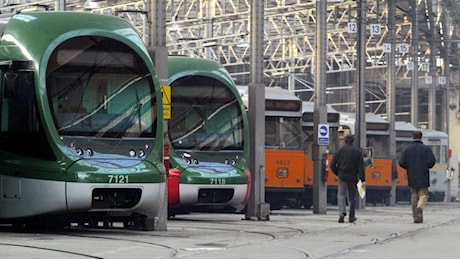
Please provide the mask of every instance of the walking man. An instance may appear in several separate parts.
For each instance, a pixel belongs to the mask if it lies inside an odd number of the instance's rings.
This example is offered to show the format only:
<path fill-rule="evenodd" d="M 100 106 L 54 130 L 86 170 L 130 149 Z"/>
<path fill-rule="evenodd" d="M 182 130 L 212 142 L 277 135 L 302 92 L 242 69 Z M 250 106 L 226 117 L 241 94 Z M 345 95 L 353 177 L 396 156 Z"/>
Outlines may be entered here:
<path fill-rule="evenodd" d="M 410 187 L 412 212 L 414 223 L 423 223 L 423 209 L 428 199 L 428 188 L 430 185 L 430 174 L 429 169 L 435 165 L 436 159 L 430 147 L 422 143 L 422 131 L 415 131 L 413 134 L 413 142 L 404 149 L 399 159 L 399 164 L 402 168 L 406 169 L 408 182 L 408 186 Z"/>
<path fill-rule="evenodd" d="M 355 210 L 357 190 L 356 183 L 357 185 L 359 178 L 365 186 L 365 174 L 362 150 L 357 147 L 353 146 L 354 139 L 354 135 L 347 135 L 344 139 L 344 144 L 341 148 L 337 150 L 333 157 L 331 164 L 331 169 L 334 174 L 338 176 L 338 193 L 337 195 L 339 211 L 339 223 L 343 223 L 346 215 L 346 209 L 347 197 L 349 204 L 349 223 L 352 223 L 356 221 Z"/>

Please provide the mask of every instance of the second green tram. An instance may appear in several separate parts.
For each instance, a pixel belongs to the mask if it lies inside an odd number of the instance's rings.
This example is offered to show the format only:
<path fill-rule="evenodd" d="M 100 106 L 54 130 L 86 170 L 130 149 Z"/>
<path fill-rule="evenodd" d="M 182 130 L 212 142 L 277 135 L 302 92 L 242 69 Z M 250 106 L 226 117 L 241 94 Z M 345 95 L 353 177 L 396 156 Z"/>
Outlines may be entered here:
<path fill-rule="evenodd" d="M 170 56 L 168 60 L 169 82 L 171 89 L 171 118 L 168 124 L 168 128 L 170 159 L 170 167 L 168 180 L 169 212 L 170 216 L 183 212 L 194 211 L 225 211 L 238 212 L 245 208 L 248 199 L 250 186 L 249 157 L 249 132 L 247 115 L 238 91 L 228 72 L 217 62 L 204 59 L 179 56 Z"/>

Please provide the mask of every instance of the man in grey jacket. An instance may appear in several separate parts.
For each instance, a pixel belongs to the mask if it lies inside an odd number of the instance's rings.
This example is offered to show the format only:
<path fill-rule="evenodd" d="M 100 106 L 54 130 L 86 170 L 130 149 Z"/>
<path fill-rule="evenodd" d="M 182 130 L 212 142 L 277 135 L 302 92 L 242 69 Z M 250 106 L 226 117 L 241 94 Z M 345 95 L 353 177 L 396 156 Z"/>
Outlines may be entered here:
<path fill-rule="evenodd" d="M 348 135 L 344 137 L 344 145 L 336 151 L 331 162 L 331 169 L 334 174 L 338 176 L 338 191 L 337 195 L 339 211 L 339 223 L 343 223 L 346 215 L 346 201 L 348 196 L 348 198 L 350 209 L 349 222 L 352 223 L 356 221 L 355 212 L 356 199 L 357 189 L 356 185 L 360 178 L 364 186 L 365 184 L 365 176 L 363 156 L 361 149 L 357 147 L 353 146 L 354 139 L 354 135 Z"/>
<path fill-rule="evenodd" d="M 436 159 L 430 147 L 422 143 L 422 131 L 415 131 L 413 134 L 413 142 L 404 149 L 399 159 L 399 164 L 402 168 L 406 169 L 408 182 L 408 186 L 410 187 L 411 195 L 411 204 L 414 223 L 423 223 L 423 209 L 428 199 L 428 188 L 430 185 L 430 174 L 429 169 L 435 165 Z"/>

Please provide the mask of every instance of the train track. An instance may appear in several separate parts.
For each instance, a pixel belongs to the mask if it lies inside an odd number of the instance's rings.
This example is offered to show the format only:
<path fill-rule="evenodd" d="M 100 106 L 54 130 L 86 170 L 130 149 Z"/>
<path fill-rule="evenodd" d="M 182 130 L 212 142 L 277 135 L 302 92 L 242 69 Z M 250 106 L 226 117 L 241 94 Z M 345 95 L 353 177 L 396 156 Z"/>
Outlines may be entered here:
<path fill-rule="evenodd" d="M 289 210 L 273 211 L 269 221 L 260 221 L 242 220 L 242 216 L 237 214 L 210 214 L 200 213 L 180 216 L 168 221 L 168 231 L 137 231 L 123 229 L 115 225 L 111 228 L 89 228 L 76 226 L 56 232 L 37 231 L 22 233 L 13 232 L 9 227 L 0 227 L 0 254 L 2 258 L 20 258 L 24 257 L 43 258 L 139 258 L 258 258 L 369 258 L 378 257 L 370 253 L 401 244 L 410 253 L 412 242 L 434 237 L 450 230 L 454 234 L 460 220 L 460 204 L 440 205 L 429 205 L 426 211 L 426 223 L 418 224 L 411 223 L 410 206 L 406 205 L 398 207 L 370 207 L 364 211 L 357 211 L 358 222 L 354 224 L 344 223 L 337 223 L 336 211 L 332 210 L 325 215 L 316 215 L 307 210 Z M 390 255 L 392 250 L 383 250 L 382 257 Z"/>

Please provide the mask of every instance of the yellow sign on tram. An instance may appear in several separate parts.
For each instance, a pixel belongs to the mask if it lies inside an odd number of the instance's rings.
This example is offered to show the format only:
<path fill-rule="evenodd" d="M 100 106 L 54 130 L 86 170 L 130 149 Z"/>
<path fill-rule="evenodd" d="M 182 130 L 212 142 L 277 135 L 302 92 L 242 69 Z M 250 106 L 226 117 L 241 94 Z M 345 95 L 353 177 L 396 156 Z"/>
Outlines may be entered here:
<path fill-rule="evenodd" d="M 171 119 L 171 87 L 169 86 L 161 86 L 162 99 L 163 107 L 163 116 L 165 120 Z"/>

